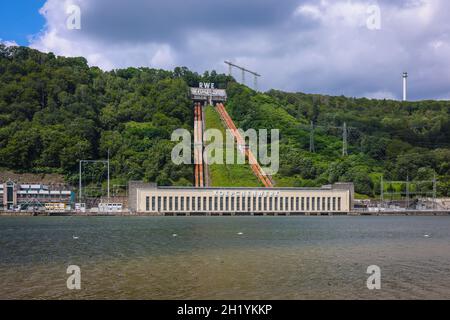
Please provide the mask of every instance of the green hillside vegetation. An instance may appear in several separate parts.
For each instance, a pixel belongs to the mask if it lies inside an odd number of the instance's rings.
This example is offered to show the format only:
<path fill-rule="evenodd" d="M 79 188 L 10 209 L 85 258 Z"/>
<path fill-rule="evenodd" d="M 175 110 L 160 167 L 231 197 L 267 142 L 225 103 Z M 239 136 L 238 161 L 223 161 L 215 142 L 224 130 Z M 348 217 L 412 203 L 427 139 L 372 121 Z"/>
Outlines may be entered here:
<path fill-rule="evenodd" d="M 226 164 L 226 156 L 225 152 L 226 146 L 226 140 L 223 147 L 218 149 L 223 153 L 224 164 L 213 164 L 209 166 L 210 175 L 213 187 L 240 187 L 244 186 L 251 187 L 262 187 L 262 185 L 253 173 L 249 165 Z M 208 106 L 205 111 L 205 115 L 206 129 L 217 129 L 221 131 L 225 140 L 225 129 L 219 115 L 212 106 Z M 237 153 L 238 151 L 236 145 L 234 145 L 235 159 L 235 163 L 237 163 Z"/>
<path fill-rule="evenodd" d="M 354 181 L 357 193 L 369 196 L 378 196 L 380 192 L 380 183 L 382 175 L 387 180 L 413 181 L 438 179 L 438 194 L 444 196 L 450 195 L 450 101 L 400 102 L 396 101 L 360 99 L 296 93 L 287 93 L 273 90 L 266 93 L 257 93 L 242 85 L 231 83 L 228 88 L 229 101 L 227 107 L 234 120 L 244 129 L 254 128 L 280 129 L 281 134 L 280 159 L 280 171 L 274 178 L 278 185 L 285 186 L 308 187 L 337 182 Z M 349 156 L 342 157 L 342 128 L 345 121 L 348 126 Z M 315 153 L 309 153 L 311 120 L 315 125 Z M 431 191 L 429 186 L 420 191 Z"/>
<path fill-rule="evenodd" d="M 311 187 L 341 181 L 353 181 L 360 195 L 375 197 L 380 193 L 380 179 L 412 181 L 438 179 L 438 195 L 450 196 L 450 101 L 425 101 L 404 103 L 396 101 L 360 99 L 275 91 L 259 93 L 235 82 L 231 77 L 213 72 L 200 75 L 185 68 L 168 71 L 145 68 L 131 68 L 106 72 L 88 65 L 84 58 L 65 58 L 22 47 L 6 47 L 0 44 L 0 167 L 20 173 L 51 174 L 62 174 L 68 182 L 76 186 L 79 159 L 105 159 L 110 149 L 112 184 L 126 184 L 130 179 L 156 182 L 161 185 L 193 185 L 193 165 L 177 166 L 171 162 L 171 133 L 178 128 L 192 129 L 193 118 L 192 105 L 188 95 L 188 86 L 197 86 L 199 81 L 214 82 L 218 87 L 227 89 L 229 100 L 226 107 L 238 126 L 244 129 L 281 129 L 280 163 L 280 171 L 274 178 L 278 186 Z M 212 167 L 215 185 L 253 186 L 258 183 L 248 167 Z M 342 157 L 342 126 L 345 121 L 349 127 L 348 140 L 348 156 Z M 315 123 L 315 153 L 309 153 L 310 121 Z M 215 127 L 219 117 L 207 109 L 208 127 Z M 91 172 L 92 181 L 98 180 L 99 172 Z"/>
<path fill-rule="evenodd" d="M 178 128 L 192 129 L 193 118 L 192 105 L 187 93 L 189 85 L 198 85 L 198 81 L 209 81 L 224 85 L 230 80 L 227 76 L 207 73 L 201 76 L 184 68 L 176 68 L 173 72 L 143 68 L 131 68 L 106 72 L 94 67 L 90 68 L 84 58 L 66 58 L 40 52 L 24 47 L 6 47 L 0 44 L 0 166 L 18 172 L 47 173 L 59 173 L 65 175 L 67 182 L 77 186 L 79 159 L 106 159 L 110 149 L 112 184 L 124 185 L 130 180 L 154 181 L 161 185 L 192 185 L 193 171 L 191 166 L 175 166 L 171 160 L 171 151 L 174 144 L 170 140 L 172 132 Z M 105 171 L 95 170 L 87 178 L 98 183 Z"/>

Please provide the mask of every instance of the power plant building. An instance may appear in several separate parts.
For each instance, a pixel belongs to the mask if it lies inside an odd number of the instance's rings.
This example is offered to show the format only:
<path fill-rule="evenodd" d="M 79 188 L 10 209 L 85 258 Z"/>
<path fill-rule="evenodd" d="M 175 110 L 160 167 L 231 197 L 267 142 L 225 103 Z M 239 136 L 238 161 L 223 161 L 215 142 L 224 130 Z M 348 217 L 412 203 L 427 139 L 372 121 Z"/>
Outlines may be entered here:
<path fill-rule="evenodd" d="M 181 187 L 159 187 L 154 184 L 147 184 L 139 182 L 129 182 L 129 211 L 139 214 L 164 215 L 191 215 L 198 214 L 203 215 L 207 214 L 216 215 L 255 215 L 274 214 L 299 215 L 306 214 L 347 214 L 353 210 L 354 186 L 348 183 L 339 183 L 318 188 L 203 188 Z"/>

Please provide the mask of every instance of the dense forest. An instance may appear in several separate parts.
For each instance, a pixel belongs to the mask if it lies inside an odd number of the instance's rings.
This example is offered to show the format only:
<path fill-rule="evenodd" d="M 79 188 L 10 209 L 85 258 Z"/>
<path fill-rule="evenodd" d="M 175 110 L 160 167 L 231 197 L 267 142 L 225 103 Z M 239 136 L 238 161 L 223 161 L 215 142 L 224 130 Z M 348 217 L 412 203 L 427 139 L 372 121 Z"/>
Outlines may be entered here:
<path fill-rule="evenodd" d="M 184 68 L 176 68 L 173 72 L 144 68 L 119 70 L 104 72 L 95 67 L 90 68 L 84 58 L 67 58 L 43 53 L 24 47 L 6 47 L 0 45 L 0 167 L 21 172 L 50 173 L 56 172 L 65 175 L 68 182 L 77 186 L 79 159 L 105 159 L 110 150 L 112 184 L 126 184 L 128 180 L 139 180 L 154 181 L 161 185 L 192 185 L 193 172 L 191 166 L 175 166 L 171 161 L 171 151 L 174 144 L 170 141 L 173 130 L 180 128 L 192 129 L 193 115 L 188 93 L 188 85 L 198 85 L 198 81 L 212 81 L 225 84 L 229 81 L 228 77 L 211 72 L 200 76 Z"/>
<path fill-rule="evenodd" d="M 188 86 L 197 86 L 200 81 L 212 82 L 228 90 L 229 100 L 227 108 L 241 128 L 276 128 L 281 130 L 281 170 L 275 178 L 279 186 L 315 186 L 338 181 L 354 181 L 358 193 L 368 196 L 375 196 L 379 193 L 381 176 L 388 180 L 428 180 L 438 178 L 438 194 L 448 196 L 450 192 L 450 102 L 428 101 L 402 103 L 396 101 L 359 99 L 274 91 L 259 93 L 235 82 L 231 77 L 213 72 L 200 75 L 183 67 L 168 71 L 145 68 L 131 68 L 106 72 L 88 65 L 84 58 L 66 58 L 44 53 L 25 47 L 6 47 L 0 44 L 0 168 L 23 172 L 64 174 L 68 183 L 76 185 L 79 159 L 104 159 L 110 151 L 113 184 L 125 184 L 129 180 L 154 181 L 161 185 L 192 185 L 193 171 L 192 166 L 176 166 L 170 160 L 173 144 L 170 140 L 173 129 L 182 128 L 192 130 L 193 115 L 188 93 Z M 348 156 L 342 156 L 342 135 L 344 122 L 348 125 Z M 310 152 L 311 121 L 314 125 L 314 152 Z"/>
<path fill-rule="evenodd" d="M 388 100 L 375 100 L 294 93 L 288 93 L 272 90 L 264 94 L 256 93 L 245 87 L 234 83 L 229 85 L 228 90 L 230 97 L 228 108 L 234 118 L 242 128 L 279 128 L 281 132 L 280 158 L 281 168 L 275 179 L 279 185 L 306 187 L 341 181 L 353 181 L 358 193 L 372 197 L 380 194 L 381 177 L 386 181 L 431 181 L 436 178 L 438 195 L 445 196 L 450 195 L 450 101 L 438 101 L 402 102 Z M 432 192 L 433 183 L 416 183 L 416 192 Z M 347 127 L 348 155 L 343 157 L 344 123 Z M 405 190 L 388 190 L 384 191 L 396 191 L 405 192 Z M 313 138 L 311 144 L 311 130 Z"/>

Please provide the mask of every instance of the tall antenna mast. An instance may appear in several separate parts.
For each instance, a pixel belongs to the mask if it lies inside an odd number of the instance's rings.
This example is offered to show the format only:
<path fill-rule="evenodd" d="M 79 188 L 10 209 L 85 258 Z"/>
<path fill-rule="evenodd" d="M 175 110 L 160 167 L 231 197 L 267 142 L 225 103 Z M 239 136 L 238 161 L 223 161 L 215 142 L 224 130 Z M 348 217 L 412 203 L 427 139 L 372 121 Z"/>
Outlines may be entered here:
<path fill-rule="evenodd" d="M 231 62 L 227 61 L 225 61 L 225 65 L 226 63 L 229 67 L 229 75 L 231 76 L 233 67 L 239 69 L 242 73 L 242 83 L 245 84 L 245 74 L 248 73 L 254 76 L 254 90 L 258 91 L 258 77 L 261 77 L 261 75 L 253 71 L 251 71 L 243 67 L 237 65 Z"/>
<path fill-rule="evenodd" d="M 406 201 L 407 209 L 409 208 L 410 202 L 410 187 L 409 178 L 409 174 L 407 175 L 406 188 Z"/>
<path fill-rule="evenodd" d="M 110 204 L 110 150 L 108 147 L 108 151 L 107 168 L 107 192 L 108 204 Z"/>
<path fill-rule="evenodd" d="M 434 174 L 433 181 L 433 209 L 436 209 L 437 207 L 437 200 L 436 202 L 437 196 L 437 183 L 436 174 Z"/>
<path fill-rule="evenodd" d="M 346 122 L 344 122 L 343 131 L 343 157 L 347 156 L 348 154 L 348 135 L 347 126 Z"/>
<path fill-rule="evenodd" d="M 311 121 L 310 134 L 310 153 L 315 153 L 314 135 L 314 125 L 313 121 Z"/>
<path fill-rule="evenodd" d="M 405 72 L 403 74 L 403 101 L 407 101 L 407 86 L 408 74 L 409 73 Z"/>

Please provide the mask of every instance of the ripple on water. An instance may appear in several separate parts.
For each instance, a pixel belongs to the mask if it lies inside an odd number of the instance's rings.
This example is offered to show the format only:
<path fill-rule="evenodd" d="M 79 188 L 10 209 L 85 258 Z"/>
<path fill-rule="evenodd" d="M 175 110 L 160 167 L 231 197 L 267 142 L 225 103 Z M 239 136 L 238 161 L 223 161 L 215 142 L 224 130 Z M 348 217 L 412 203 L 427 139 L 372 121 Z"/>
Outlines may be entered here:
<path fill-rule="evenodd" d="M 88 218 L 0 219 L 0 280 L 2 287 L 0 298 L 65 299 L 265 299 L 384 299 L 450 298 L 450 219 L 436 217 L 374 218 L 282 218 Z M 79 265 L 82 270 L 82 290 L 77 293 L 66 290 L 66 267 L 71 264 Z M 366 290 L 367 267 L 374 264 L 382 268 L 382 290 L 377 292 Z M 423 234 L 433 234 L 425 240 Z M 74 242 L 73 235 L 80 238 Z"/>

